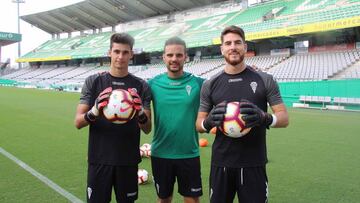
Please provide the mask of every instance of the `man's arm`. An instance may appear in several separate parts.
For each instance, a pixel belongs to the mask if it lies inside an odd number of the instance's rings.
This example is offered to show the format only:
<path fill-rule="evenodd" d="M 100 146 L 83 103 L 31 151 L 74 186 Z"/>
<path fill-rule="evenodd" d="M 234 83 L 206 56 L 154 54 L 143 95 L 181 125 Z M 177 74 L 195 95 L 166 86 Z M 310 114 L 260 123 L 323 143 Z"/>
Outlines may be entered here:
<path fill-rule="evenodd" d="M 284 128 L 288 126 L 289 122 L 289 118 L 287 110 L 284 104 L 282 103 L 279 104 L 271 106 L 272 111 L 274 115 L 275 115 L 277 120 L 274 126 L 271 127 L 278 128 Z"/>
<path fill-rule="evenodd" d="M 86 126 L 91 122 L 95 122 L 96 118 L 99 117 L 100 113 L 105 106 L 107 105 L 112 91 L 112 87 L 108 87 L 101 92 L 96 99 L 95 102 L 94 106 L 90 109 L 90 107 L 87 103 L 83 103 L 87 100 L 81 100 L 84 101 L 80 103 L 77 108 L 75 119 L 75 124 L 76 128 L 80 129 Z M 90 95 L 88 91 L 82 94 L 85 95 Z M 81 96 L 84 97 L 86 96 Z"/>
<path fill-rule="evenodd" d="M 271 128 L 272 127 L 280 128 L 283 127 L 287 127 L 289 123 L 289 117 L 285 106 L 282 100 L 280 92 L 279 87 L 273 76 L 263 73 L 258 72 L 260 73 L 260 74 L 263 78 L 266 86 L 267 92 L 267 100 L 275 117 L 276 121 L 272 122 Z"/>
<path fill-rule="evenodd" d="M 197 131 L 201 133 L 206 132 L 210 132 L 211 128 L 218 127 L 222 124 L 226 110 L 227 102 L 223 101 L 219 103 L 214 106 L 214 105 L 211 99 L 210 92 L 211 92 L 210 88 L 211 84 L 209 80 L 206 80 L 202 86 L 200 94 L 200 104 L 197 118 L 196 123 L 196 127 Z"/>
<path fill-rule="evenodd" d="M 151 127 L 152 129 L 151 122 L 151 110 L 144 109 L 143 111 L 144 113 L 147 117 L 147 121 L 143 124 L 139 123 L 139 126 L 143 132 L 147 134 L 151 132 Z"/>
<path fill-rule="evenodd" d="M 206 131 L 206 130 L 202 125 L 203 121 L 207 118 L 208 114 L 207 112 L 198 112 L 196 123 L 196 130 L 201 133 L 207 132 Z"/>
<path fill-rule="evenodd" d="M 215 106 L 209 113 L 205 112 L 202 111 L 198 112 L 198 117 L 196 123 L 196 127 L 199 132 L 210 132 L 211 129 L 215 127 L 220 127 L 223 122 L 226 111 L 227 103 L 228 102 L 224 101 Z"/>
<path fill-rule="evenodd" d="M 79 129 L 80 129 L 88 125 L 90 124 L 85 120 L 84 115 L 89 111 L 90 107 L 86 104 L 78 104 L 76 112 L 75 119 L 74 123 L 76 128 Z"/>

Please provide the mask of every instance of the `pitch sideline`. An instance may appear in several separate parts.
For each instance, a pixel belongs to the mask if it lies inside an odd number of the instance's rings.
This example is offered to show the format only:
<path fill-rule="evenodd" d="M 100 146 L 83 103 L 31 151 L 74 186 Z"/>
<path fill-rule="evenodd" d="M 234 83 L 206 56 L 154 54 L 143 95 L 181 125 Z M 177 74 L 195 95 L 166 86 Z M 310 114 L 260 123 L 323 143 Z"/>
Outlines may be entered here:
<path fill-rule="evenodd" d="M 79 199 L 75 196 L 58 185 L 49 179 L 32 168 L 28 165 L 11 154 L 9 153 L 1 147 L 0 148 L 0 153 L 4 155 L 6 157 L 13 161 L 18 165 L 27 171 L 40 180 L 48 186 L 70 201 L 76 203 L 83 203 L 83 201 Z"/>

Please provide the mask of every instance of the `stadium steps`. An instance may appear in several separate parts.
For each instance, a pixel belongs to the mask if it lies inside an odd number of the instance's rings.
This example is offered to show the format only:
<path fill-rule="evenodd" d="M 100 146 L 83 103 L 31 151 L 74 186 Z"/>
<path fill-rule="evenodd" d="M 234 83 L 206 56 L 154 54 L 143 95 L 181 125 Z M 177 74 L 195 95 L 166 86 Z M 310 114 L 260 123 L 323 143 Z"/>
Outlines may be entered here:
<path fill-rule="evenodd" d="M 73 75 L 69 78 L 67 79 L 76 79 L 74 78 L 84 79 L 93 74 L 96 74 L 97 72 L 101 72 L 103 71 L 103 67 L 101 66 L 97 66 L 93 67 L 89 67 L 89 69 L 83 70 L 80 72 Z M 85 68 L 87 67 L 82 67 Z"/>
<path fill-rule="evenodd" d="M 47 68 L 43 71 L 38 73 L 38 74 L 31 75 L 30 77 L 26 78 L 27 79 L 42 79 L 41 76 L 49 73 L 50 72 L 54 71 L 58 68 L 54 67 L 56 68 Z"/>
<path fill-rule="evenodd" d="M 330 78 L 334 80 L 347 79 L 356 78 L 360 78 L 360 75 L 358 75 L 358 72 L 360 72 L 360 61 L 357 61 L 356 63 L 340 72 L 337 74 L 332 78 Z"/>
<path fill-rule="evenodd" d="M 222 65 L 217 65 L 219 66 L 215 67 L 208 71 L 200 75 L 200 77 L 204 78 L 206 78 L 204 79 L 209 78 L 216 74 L 224 69 L 225 65 L 226 64 L 220 64 Z"/>
<path fill-rule="evenodd" d="M 31 68 L 27 67 L 29 68 L 23 68 L 7 75 L 4 75 L 3 78 L 8 79 L 15 79 L 20 76 L 27 74 L 35 70 L 33 69 L 35 68 Z"/>
<path fill-rule="evenodd" d="M 13 79 L 29 80 L 28 79 L 36 78 L 35 77 L 51 71 L 56 68 L 54 67 L 42 67 L 38 68 L 32 69 L 32 71 L 25 73 L 27 74 L 23 74 L 19 76 Z"/>
<path fill-rule="evenodd" d="M 78 67 L 70 67 L 66 68 L 62 67 L 64 68 L 56 68 L 51 71 L 47 72 L 49 74 L 46 74 L 46 73 L 39 76 L 34 77 L 34 79 L 38 79 L 37 83 L 42 83 L 53 84 L 63 80 L 58 78 L 68 73 L 75 70 Z"/>

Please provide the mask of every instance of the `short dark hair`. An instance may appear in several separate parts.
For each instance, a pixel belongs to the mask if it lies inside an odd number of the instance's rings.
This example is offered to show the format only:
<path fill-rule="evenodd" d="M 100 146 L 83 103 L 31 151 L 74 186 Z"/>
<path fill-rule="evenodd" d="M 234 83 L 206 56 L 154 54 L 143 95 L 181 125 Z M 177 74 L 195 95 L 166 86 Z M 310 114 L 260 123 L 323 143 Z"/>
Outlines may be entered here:
<path fill-rule="evenodd" d="M 178 37 L 172 37 L 167 40 L 166 41 L 164 47 L 164 52 L 166 47 L 166 46 L 171 45 L 182 45 L 184 48 L 185 54 L 186 52 L 186 45 L 185 41 Z"/>
<path fill-rule="evenodd" d="M 232 26 L 229 26 L 225 28 L 224 29 L 221 34 L 221 43 L 223 43 L 224 34 L 225 35 L 229 33 L 234 33 L 239 35 L 243 40 L 245 43 L 245 34 L 242 28 L 239 27 L 234 25 L 230 25 Z"/>
<path fill-rule="evenodd" d="M 134 38 L 128 34 L 126 33 L 116 33 L 112 35 L 110 39 L 110 49 L 112 49 L 113 43 L 115 43 L 126 44 L 130 46 L 131 50 L 133 49 L 134 42 Z"/>

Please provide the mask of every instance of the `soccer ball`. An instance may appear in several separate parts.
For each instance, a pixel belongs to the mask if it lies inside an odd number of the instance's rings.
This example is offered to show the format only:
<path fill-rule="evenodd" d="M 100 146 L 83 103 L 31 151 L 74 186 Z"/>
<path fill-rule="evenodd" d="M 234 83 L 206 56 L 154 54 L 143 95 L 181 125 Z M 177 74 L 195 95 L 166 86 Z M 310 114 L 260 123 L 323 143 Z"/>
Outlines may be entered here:
<path fill-rule="evenodd" d="M 144 151 L 140 149 L 139 148 L 140 153 L 140 157 L 143 157 L 144 155 Z"/>
<path fill-rule="evenodd" d="M 199 141 L 199 146 L 202 147 L 206 147 L 208 144 L 208 140 L 204 138 L 200 138 Z"/>
<path fill-rule="evenodd" d="M 226 112 L 223 123 L 220 129 L 225 135 L 234 138 L 238 138 L 243 136 L 247 134 L 251 129 L 252 128 L 245 128 L 245 123 L 240 112 L 239 102 L 231 102 L 229 103 L 228 103 L 226 108 Z"/>
<path fill-rule="evenodd" d="M 136 112 L 134 108 L 133 107 L 132 97 L 128 91 L 121 89 L 115 89 L 117 90 L 113 90 L 111 94 L 109 99 L 109 103 L 103 109 L 103 114 L 106 119 L 116 124 L 123 124 L 127 122 L 133 118 Z"/>
<path fill-rule="evenodd" d="M 151 145 L 147 143 L 144 143 L 140 148 L 140 155 L 143 157 L 147 157 L 147 158 L 151 156 Z"/>
<path fill-rule="evenodd" d="M 151 150 L 147 150 L 145 151 L 143 156 L 147 158 L 151 157 Z"/>
<path fill-rule="evenodd" d="M 148 181 L 148 172 L 144 169 L 138 169 L 138 173 L 137 171 L 138 177 L 138 184 L 146 184 Z"/>
<path fill-rule="evenodd" d="M 145 143 L 140 147 L 140 148 L 144 150 L 151 150 L 151 144 Z"/>

